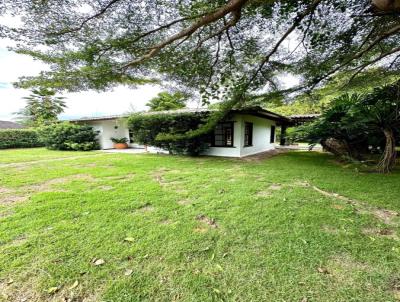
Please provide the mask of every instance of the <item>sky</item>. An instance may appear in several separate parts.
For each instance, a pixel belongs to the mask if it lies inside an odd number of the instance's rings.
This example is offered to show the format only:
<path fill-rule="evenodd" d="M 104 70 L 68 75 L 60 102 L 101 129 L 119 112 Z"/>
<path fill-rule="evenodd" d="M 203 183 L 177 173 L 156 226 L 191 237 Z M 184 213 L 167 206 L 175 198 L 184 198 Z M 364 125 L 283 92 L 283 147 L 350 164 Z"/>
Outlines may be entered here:
<path fill-rule="evenodd" d="M 162 89 L 161 87 L 152 85 L 145 85 L 134 89 L 123 86 L 117 87 L 111 91 L 98 93 L 94 91 L 87 91 L 76 93 L 66 93 L 61 96 L 66 97 L 67 110 L 59 117 L 62 119 L 74 118 L 88 116 L 95 116 L 119 114 L 132 110 L 132 106 L 137 111 L 149 109 L 145 105 L 151 98 L 157 95 Z M 0 39 L 0 120 L 12 121 L 15 117 L 14 113 L 25 106 L 25 100 L 22 98 L 30 94 L 29 90 L 13 88 L 12 83 L 17 81 L 20 76 L 27 76 L 36 75 L 42 70 L 46 70 L 48 66 L 27 56 L 18 54 L 7 50 L 7 46 L 11 45 L 10 41 L 4 39 Z"/>

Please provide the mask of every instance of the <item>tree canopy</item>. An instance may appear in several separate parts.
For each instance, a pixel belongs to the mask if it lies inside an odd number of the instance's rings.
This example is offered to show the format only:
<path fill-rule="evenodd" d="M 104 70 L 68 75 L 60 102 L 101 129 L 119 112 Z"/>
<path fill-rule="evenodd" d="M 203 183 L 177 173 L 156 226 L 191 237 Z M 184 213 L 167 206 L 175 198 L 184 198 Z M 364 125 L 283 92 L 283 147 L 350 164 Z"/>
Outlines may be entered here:
<path fill-rule="evenodd" d="M 149 107 L 151 111 L 158 111 L 169 110 L 180 109 L 186 107 L 186 101 L 188 97 L 187 95 L 183 93 L 178 91 L 178 92 L 171 93 L 167 92 L 161 92 L 155 97 L 150 100 L 150 101 L 145 105 Z"/>
<path fill-rule="evenodd" d="M 58 115 L 62 113 L 66 107 L 63 97 L 56 96 L 56 91 L 44 88 L 38 89 L 33 89 L 31 95 L 25 98 L 27 103 L 25 107 L 17 113 L 19 120 L 24 124 L 28 126 L 38 126 L 52 123 L 58 120 Z"/>
<path fill-rule="evenodd" d="M 382 68 L 382 78 L 389 72 L 398 72 L 400 65 L 400 39 L 399 0 L 263 0 L 221 0 L 215 1 L 193 0 L 149 0 L 141 1 L 119 0 L 53 0 L 49 1 L 3 0 L 0 5 L 0 14 L 12 14 L 22 17 L 23 25 L 13 28 L 2 27 L 1 34 L 19 42 L 16 51 L 30 55 L 51 65 L 50 71 L 43 72 L 37 77 L 26 77 L 18 84 L 22 87 L 41 85 L 69 90 L 96 89 L 106 89 L 118 84 L 136 85 L 153 81 L 167 81 L 186 88 L 200 91 L 205 101 L 215 98 L 236 99 L 236 103 L 241 102 L 250 94 L 261 96 L 267 101 L 271 95 L 307 91 L 318 87 L 340 72 L 349 72 L 349 83 L 372 66 Z M 300 82 L 296 87 L 285 88 L 281 85 L 280 77 L 283 73 L 291 73 L 299 76 Z"/>

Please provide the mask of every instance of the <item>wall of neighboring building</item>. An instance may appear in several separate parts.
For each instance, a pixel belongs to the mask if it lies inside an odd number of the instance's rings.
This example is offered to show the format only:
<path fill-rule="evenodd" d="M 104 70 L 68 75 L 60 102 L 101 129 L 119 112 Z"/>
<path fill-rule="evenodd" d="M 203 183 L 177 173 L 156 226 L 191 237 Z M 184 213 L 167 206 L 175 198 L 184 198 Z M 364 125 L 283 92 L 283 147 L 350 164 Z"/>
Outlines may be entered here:
<path fill-rule="evenodd" d="M 118 119 L 112 119 L 108 120 L 86 121 L 81 123 L 92 126 L 95 131 L 99 131 L 98 138 L 100 145 L 101 149 L 113 149 L 113 142 L 111 141 L 111 137 L 120 138 L 125 137 L 129 139 L 129 132 L 126 120 Z"/>
<path fill-rule="evenodd" d="M 241 141 L 240 156 L 245 156 L 267 151 L 275 148 L 275 145 L 270 143 L 271 135 L 271 127 L 272 125 L 276 126 L 276 123 L 274 121 L 259 117 L 251 115 L 243 115 L 241 121 L 242 125 L 241 127 L 243 130 L 241 137 Z M 253 131 L 252 146 L 244 146 L 244 132 L 245 122 L 253 123 Z"/>

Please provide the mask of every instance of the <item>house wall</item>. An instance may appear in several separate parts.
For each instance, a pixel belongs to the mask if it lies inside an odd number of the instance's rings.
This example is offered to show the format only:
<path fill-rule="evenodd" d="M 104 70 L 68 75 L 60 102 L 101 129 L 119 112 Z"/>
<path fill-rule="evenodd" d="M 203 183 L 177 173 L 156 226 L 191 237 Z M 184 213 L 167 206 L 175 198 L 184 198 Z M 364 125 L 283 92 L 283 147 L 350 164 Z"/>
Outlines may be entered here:
<path fill-rule="evenodd" d="M 274 121 L 251 115 L 235 114 L 228 120 L 234 122 L 234 136 L 233 147 L 211 147 L 202 154 L 202 155 L 232 157 L 240 157 L 254 154 L 270 150 L 275 148 L 275 145 L 270 143 L 271 125 L 277 125 Z M 120 119 L 114 119 L 110 120 L 102 120 L 81 122 L 92 126 L 95 130 L 100 132 L 98 137 L 101 149 L 113 149 L 113 144 L 110 137 L 124 137 L 129 138 L 129 132 L 126 120 Z M 253 146 L 244 147 L 244 136 L 245 122 L 249 122 L 253 123 Z M 162 152 L 164 151 L 157 148 L 148 147 L 149 152 L 156 153 Z M 136 144 L 129 144 L 133 147 L 143 147 Z"/>
<path fill-rule="evenodd" d="M 113 142 L 111 141 L 111 137 L 119 138 L 124 137 L 129 138 L 129 132 L 127 122 L 123 120 L 119 119 L 114 119 L 110 120 L 87 121 L 83 123 L 93 127 L 95 131 L 99 131 L 98 138 L 100 145 L 101 149 L 113 149 Z"/>
<path fill-rule="evenodd" d="M 235 114 L 230 120 L 234 121 L 234 138 L 233 147 L 211 147 L 203 153 L 203 155 L 231 157 L 241 157 L 271 150 L 275 148 L 275 145 L 270 143 L 271 126 L 276 124 L 274 121 L 251 115 Z M 245 122 L 253 123 L 253 146 L 244 147 L 244 136 Z"/>
<path fill-rule="evenodd" d="M 241 120 L 242 125 L 241 126 L 242 131 L 241 140 L 240 156 L 245 156 L 267 151 L 275 148 L 275 145 L 270 143 L 271 130 L 271 126 L 276 124 L 274 121 L 263 118 L 250 115 L 242 115 Z M 252 146 L 244 147 L 244 134 L 245 122 L 253 123 L 253 139 Z"/>
<path fill-rule="evenodd" d="M 234 127 L 233 131 L 234 136 L 233 141 L 233 147 L 211 147 L 204 152 L 203 155 L 213 156 L 236 157 L 240 157 L 240 152 L 242 141 L 241 137 L 242 135 L 242 119 L 241 115 L 236 114 L 232 116 L 232 118 L 228 120 L 234 122 Z"/>

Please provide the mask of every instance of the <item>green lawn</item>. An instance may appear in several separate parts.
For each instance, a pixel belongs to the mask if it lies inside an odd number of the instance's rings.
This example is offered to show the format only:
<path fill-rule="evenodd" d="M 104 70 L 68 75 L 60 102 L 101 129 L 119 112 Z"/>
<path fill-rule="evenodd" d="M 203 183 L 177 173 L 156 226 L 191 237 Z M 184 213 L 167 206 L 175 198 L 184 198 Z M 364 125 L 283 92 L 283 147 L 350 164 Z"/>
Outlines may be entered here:
<path fill-rule="evenodd" d="M 361 172 L 351 166 L 345 167 L 338 164 L 330 156 L 318 153 L 294 152 L 283 154 L 267 160 L 251 161 L 215 158 L 196 158 L 156 155 L 51 152 L 43 149 L 0 151 L 0 301 L 128 301 L 383 301 L 398 301 L 400 297 L 400 216 L 400 170 L 388 176 Z"/>

